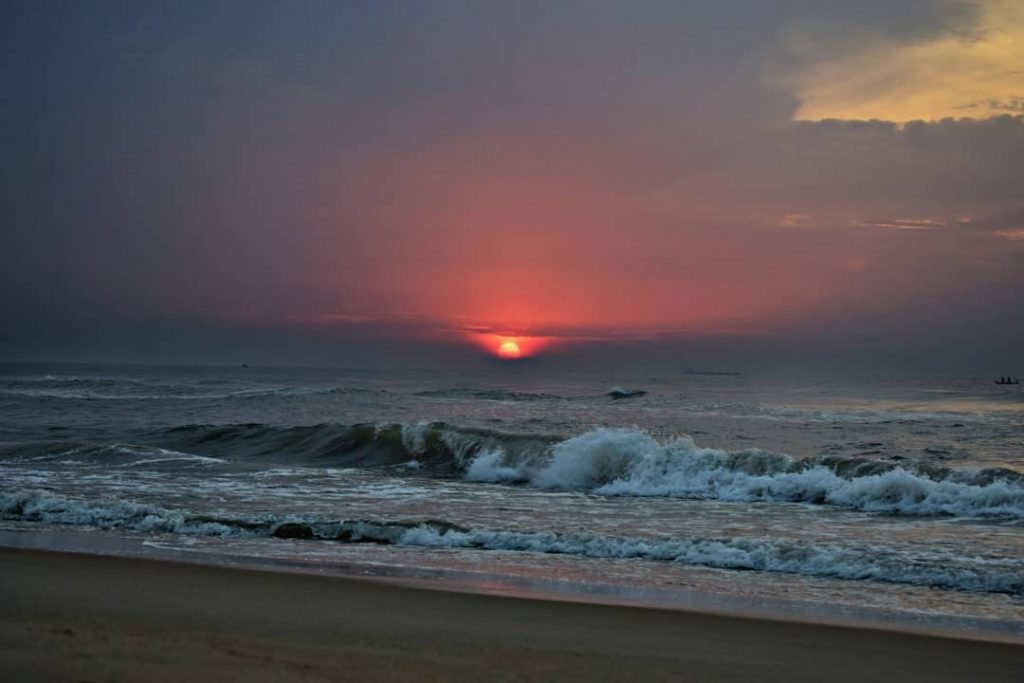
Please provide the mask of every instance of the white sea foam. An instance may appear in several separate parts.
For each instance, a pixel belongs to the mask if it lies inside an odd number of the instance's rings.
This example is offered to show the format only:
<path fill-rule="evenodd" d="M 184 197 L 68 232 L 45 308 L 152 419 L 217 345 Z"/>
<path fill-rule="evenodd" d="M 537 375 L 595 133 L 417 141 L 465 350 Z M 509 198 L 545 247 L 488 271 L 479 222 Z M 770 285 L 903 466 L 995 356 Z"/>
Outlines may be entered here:
<path fill-rule="evenodd" d="M 308 538 L 380 543 L 418 547 L 562 554 L 593 558 L 665 561 L 723 569 L 777 572 L 850 580 L 871 580 L 973 591 L 1024 594 L 1024 558 L 973 557 L 957 549 L 909 550 L 887 545 L 820 543 L 750 537 L 696 538 L 624 538 L 599 535 L 461 528 L 442 522 L 416 522 L 334 521 L 287 516 L 275 519 L 266 516 L 202 515 L 112 499 L 102 502 L 75 499 L 43 491 L 0 494 L 0 513 L 23 520 L 146 532 L 165 532 L 188 535 L 262 537 L 273 536 L 280 525 L 286 523 L 308 529 Z"/>
<path fill-rule="evenodd" d="M 96 466 L 126 468 L 173 463 L 201 466 L 224 464 L 230 461 L 225 459 L 188 453 L 159 447 L 122 443 L 111 443 L 100 445 L 83 445 L 41 454 L 16 457 L 10 462 L 46 462 L 65 465 L 74 465 L 91 464 Z"/>
<path fill-rule="evenodd" d="M 491 482 L 525 482 L 542 489 L 577 490 L 606 495 L 660 496 L 742 501 L 786 501 L 835 505 L 870 512 L 919 515 L 990 516 L 1024 517 L 1024 485 L 1018 480 L 1000 479 L 971 481 L 970 472 L 965 471 L 940 479 L 899 467 L 876 473 L 845 476 L 822 464 L 794 459 L 787 455 L 755 450 L 732 452 L 697 446 L 691 438 L 683 436 L 661 443 L 640 429 L 600 428 L 554 444 L 549 457 L 522 459 L 502 450 L 482 450 L 464 474 L 468 480 Z"/>
<path fill-rule="evenodd" d="M 1024 592 L 1024 560 L 991 560 L 964 556 L 950 552 L 906 552 L 882 546 L 824 544 L 820 545 L 756 538 L 696 539 L 630 539 L 596 536 L 480 530 L 442 530 L 425 525 L 405 530 L 394 542 L 401 545 L 557 553 L 597 558 L 634 558 L 667 561 L 718 568 L 790 573 L 853 580 L 872 580 L 968 590 L 1019 594 Z"/>
<path fill-rule="evenodd" d="M 99 502 L 77 500 L 45 491 L 27 491 L 11 494 L 3 494 L 0 498 L 0 509 L 4 514 L 35 521 L 110 529 L 128 529 L 146 532 L 167 532 L 187 534 L 220 536 L 240 533 L 238 528 L 220 521 L 190 517 L 181 512 L 127 501 L 114 500 Z"/>
<path fill-rule="evenodd" d="M 405 424 L 401 425 L 401 435 L 404 448 L 411 453 L 422 453 L 426 447 L 426 437 L 430 429 L 430 422 L 422 421 L 411 424 Z M 383 429 L 387 429 L 388 425 L 377 425 L 377 434 L 379 435 Z"/>
<path fill-rule="evenodd" d="M 229 461 L 221 458 L 191 454 L 162 448 L 130 446 L 114 446 L 113 449 L 123 454 L 131 456 L 144 455 L 150 455 L 154 457 L 146 457 L 127 463 L 121 467 L 138 467 L 148 465 L 176 462 L 186 463 L 204 466 L 223 464 Z"/>
<path fill-rule="evenodd" d="M 522 479 L 522 475 L 517 468 L 503 465 L 504 453 L 499 449 L 493 448 L 480 452 L 470 464 L 465 474 L 465 478 L 470 481 L 493 482 L 503 482 L 518 481 Z"/>

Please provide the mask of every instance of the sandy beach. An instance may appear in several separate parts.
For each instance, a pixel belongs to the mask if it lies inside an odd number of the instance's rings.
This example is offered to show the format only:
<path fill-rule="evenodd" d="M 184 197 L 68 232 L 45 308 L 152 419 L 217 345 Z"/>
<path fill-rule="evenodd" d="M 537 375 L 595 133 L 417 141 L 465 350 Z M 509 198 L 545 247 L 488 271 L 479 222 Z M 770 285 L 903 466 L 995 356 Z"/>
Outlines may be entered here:
<path fill-rule="evenodd" d="M 352 579 L 274 573 L 142 560 L 5 549 L 0 552 L 0 678 L 7 681 L 222 680 L 273 681 L 312 680 L 662 680 L 911 681 L 1018 680 L 1024 668 L 1024 646 L 861 629 L 716 616 L 675 611 L 542 601 L 440 592 Z"/>

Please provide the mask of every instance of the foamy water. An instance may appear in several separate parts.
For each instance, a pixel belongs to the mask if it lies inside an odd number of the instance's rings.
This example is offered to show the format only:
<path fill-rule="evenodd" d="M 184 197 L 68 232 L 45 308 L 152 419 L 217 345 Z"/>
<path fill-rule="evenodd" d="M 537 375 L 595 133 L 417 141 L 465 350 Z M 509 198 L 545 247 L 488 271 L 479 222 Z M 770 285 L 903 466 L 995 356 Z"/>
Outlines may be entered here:
<path fill-rule="evenodd" d="M 0 370 L 0 530 L 6 540 L 61 537 L 65 546 L 88 550 L 120 539 L 137 554 L 308 566 L 320 571 L 358 566 L 486 579 L 487 585 L 528 581 L 594 595 L 647 595 L 665 605 L 746 601 L 785 610 L 885 615 L 885 619 L 1024 633 L 1024 396 L 1017 387 L 995 387 L 989 379 L 880 381 L 685 375 L 653 377 L 559 375 L 526 365 L 512 365 L 465 378 L 410 371 L 266 370 L 12 366 Z M 607 395 L 614 386 L 647 393 L 619 399 Z"/>

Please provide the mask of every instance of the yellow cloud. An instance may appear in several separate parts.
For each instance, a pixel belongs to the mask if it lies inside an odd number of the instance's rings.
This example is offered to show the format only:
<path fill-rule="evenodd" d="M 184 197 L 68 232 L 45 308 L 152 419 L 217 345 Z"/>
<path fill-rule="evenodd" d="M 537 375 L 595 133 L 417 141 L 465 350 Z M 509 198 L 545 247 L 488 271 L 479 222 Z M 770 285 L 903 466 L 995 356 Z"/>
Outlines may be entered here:
<path fill-rule="evenodd" d="M 813 121 L 828 119 L 859 120 L 876 119 L 904 123 L 914 120 L 932 121 L 947 118 L 987 118 L 1009 113 L 1024 114 L 1024 0 L 979 0 L 978 24 L 968 31 L 952 32 L 927 40 L 908 44 L 891 41 L 876 42 L 851 56 L 815 64 L 796 74 L 789 82 L 800 104 L 794 115 L 794 120 Z"/>

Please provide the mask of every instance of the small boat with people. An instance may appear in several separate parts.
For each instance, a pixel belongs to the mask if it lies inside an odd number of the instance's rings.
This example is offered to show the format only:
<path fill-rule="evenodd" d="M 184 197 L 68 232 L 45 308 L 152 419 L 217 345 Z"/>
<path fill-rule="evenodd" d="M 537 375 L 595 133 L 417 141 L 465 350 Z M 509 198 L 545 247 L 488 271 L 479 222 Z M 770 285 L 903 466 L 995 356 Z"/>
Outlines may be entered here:
<path fill-rule="evenodd" d="M 1020 385 L 1020 379 L 1009 376 L 1002 376 L 994 384 L 1001 385 Z"/>

